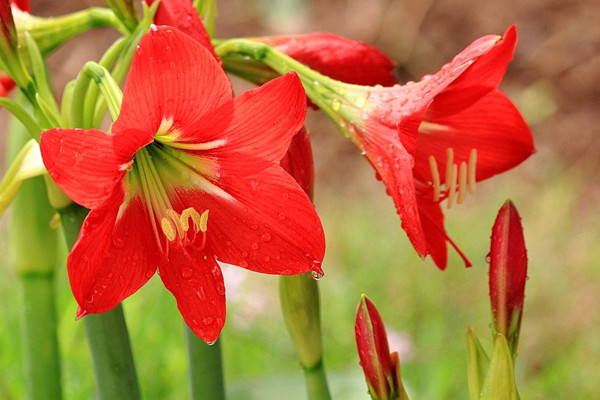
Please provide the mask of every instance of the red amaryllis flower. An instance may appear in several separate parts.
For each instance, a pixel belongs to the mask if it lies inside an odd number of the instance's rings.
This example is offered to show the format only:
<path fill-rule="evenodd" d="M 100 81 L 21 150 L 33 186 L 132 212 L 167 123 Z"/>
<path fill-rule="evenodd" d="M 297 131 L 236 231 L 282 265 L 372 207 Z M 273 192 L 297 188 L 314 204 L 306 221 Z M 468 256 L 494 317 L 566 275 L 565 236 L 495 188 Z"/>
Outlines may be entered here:
<path fill-rule="evenodd" d="M 324 237 L 320 222 L 310 201 L 295 181 L 277 164 L 287 151 L 292 136 L 302 127 L 306 111 L 304 91 L 296 74 L 289 74 L 233 99 L 231 84 L 220 66 L 206 49 L 195 40 L 172 27 L 154 27 L 139 43 L 125 86 L 121 111 L 109 134 L 97 130 L 63 129 L 58 128 L 43 132 L 41 142 L 42 155 L 49 173 L 61 188 L 76 202 L 91 209 L 68 259 L 68 271 L 73 293 L 80 307 L 79 316 L 107 311 L 141 287 L 158 270 L 165 286 L 171 291 L 186 322 L 198 336 L 209 342 L 217 338 L 225 319 L 225 292 L 222 275 L 217 260 L 263 273 L 294 274 L 315 271 L 319 273 L 324 251 Z"/>
<path fill-rule="evenodd" d="M 527 273 L 527 251 L 525 245 L 521 220 L 517 210 L 511 201 L 507 201 L 499 211 L 492 230 L 491 242 L 489 280 L 490 297 L 494 322 L 494 332 L 503 334 L 506 338 L 513 357 L 516 353 L 521 322 Z"/>
<path fill-rule="evenodd" d="M 387 336 L 383 321 L 375 306 L 367 296 L 363 295 L 357 309 L 355 325 L 355 336 L 361 365 L 364 372 L 371 397 L 380 400 L 401 400 L 408 399 L 400 377 L 400 366 L 397 352 L 390 354 Z"/>
<path fill-rule="evenodd" d="M 156 14 L 154 18 L 155 24 L 173 26 L 185 33 L 191 36 L 199 42 L 209 50 L 215 59 L 220 60 L 214 52 L 210 37 L 195 8 L 190 0 L 161 0 Z M 151 5 L 156 0 L 147 0 L 147 4 Z"/>
<path fill-rule="evenodd" d="M 469 262 L 445 232 L 440 202 L 447 199 L 449 207 L 454 202 L 462 202 L 467 191 L 474 191 L 475 183 L 516 166 L 534 152 L 533 141 L 529 128 L 511 101 L 497 88 L 513 55 L 517 37 L 516 28 L 512 25 L 503 36 L 486 36 L 475 41 L 436 74 L 424 77 L 420 82 L 384 88 L 345 85 L 337 87 L 344 93 L 342 105 L 336 97 L 331 104 L 330 114 L 340 115 L 342 125 L 375 169 L 392 197 L 402 221 L 402 226 L 421 258 L 429 253 L 439 268 L 445 269 L 447 261 L 447 241 L 457 250 L 469 267 Z"/>

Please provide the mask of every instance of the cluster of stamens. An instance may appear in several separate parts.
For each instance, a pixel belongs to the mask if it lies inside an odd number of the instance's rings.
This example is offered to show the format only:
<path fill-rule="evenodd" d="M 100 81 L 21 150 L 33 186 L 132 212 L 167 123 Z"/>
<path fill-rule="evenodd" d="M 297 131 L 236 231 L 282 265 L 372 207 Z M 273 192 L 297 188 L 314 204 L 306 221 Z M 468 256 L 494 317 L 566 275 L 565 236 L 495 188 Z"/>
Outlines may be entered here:
<path fill-rule="evenodd" d="M 471 150 L 468 161 L 463 161 L 458 164 L 454 163 L 454 151 L 451 147 L 446 150 L 446 169 L 445 180 L 442 184 L 440 177 L 437 162 L 434 156 L 429 155 L 429 162 L 431 171 L 433 191 L 433 201 L 438 202 L 444 195 L 447 200 L 447 208 L 451 207 L 455 199 L 457 204 L 461 204 L 465 200 L 467 192 L 475 193 L 476 189 L 476 174 L 477 152 L 475 148 Z"/>
<path fill-rule="evenodd" d="M 162 231 L 169 242 L 183 245 L 187 243 L 187 239 L 191 244 L 195 239 L 197 235 L 200 231 L 203 235 L 201 247 L 204 247 L 206 239 L 207 223 L 209 211 L 207 210 L 200 214 L 192 207 L 183 210 L 180 214 L 172 209 L 166 209 L 166 216 L 161 219 L 161 227 Z M 192 235 L 188 237 L 188 231 L 192 228 Z M 192 223 L 190 226 L 190 219 Z"/>

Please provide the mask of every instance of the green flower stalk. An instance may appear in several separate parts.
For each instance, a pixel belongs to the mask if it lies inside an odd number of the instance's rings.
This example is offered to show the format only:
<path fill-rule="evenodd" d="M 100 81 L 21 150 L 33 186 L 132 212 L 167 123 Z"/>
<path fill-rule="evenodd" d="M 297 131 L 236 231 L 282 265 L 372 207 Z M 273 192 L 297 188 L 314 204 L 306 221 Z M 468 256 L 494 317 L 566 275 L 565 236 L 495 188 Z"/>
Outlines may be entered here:
<path fill-rule="evenodd" d="M 139 20 L 137 11 L 133 0 L 105 0 L 106 5 L 112 9 L 115 14 L 127 29 L 130 32 L 134 30 L 137 25 Z"/>
<path fill-rule="evenodd" d="M 18 184 L 21 188 L 12 205 L 12 217 L 9 236 L 11 262 L 16 270 L 22 291 L 23 301 L 22 335 L 23 339 L 26 398 L 30 400 L 52 400 L 61 399 L 60 362 L 55 305 L 54 277 L 58 261 L 58 231 L 49 226 L 55 212 L 48 202 L 44 181 L 40 176 Z M 27 136 L 22 126 L 13 119 L 10 128 L 9 152 L 14 156 L 21 147 Z M 24 149 L 35 149 L 36 143 L 32 139 Z M 17 176 L 25 170 L 20 169 Z"/>
<path fill-rule="evenodd" d="M 123 26 L 113 11 L 105 8 L 96 7 L 92 7 L 84 10 L 61 16 L 48 18 L 31 15 L 30 13 L 13 8 L 12 13 L 16 30 L 20 43 L 24 43 L 22 37 L 26 31 L 31 35 L 36 42 L 42 54 L 48 54 L 67 41 L 82 33 L 92 29 L 104 27 L 114 27 L 124 34 L 128 34 L 129 30 Z"/>

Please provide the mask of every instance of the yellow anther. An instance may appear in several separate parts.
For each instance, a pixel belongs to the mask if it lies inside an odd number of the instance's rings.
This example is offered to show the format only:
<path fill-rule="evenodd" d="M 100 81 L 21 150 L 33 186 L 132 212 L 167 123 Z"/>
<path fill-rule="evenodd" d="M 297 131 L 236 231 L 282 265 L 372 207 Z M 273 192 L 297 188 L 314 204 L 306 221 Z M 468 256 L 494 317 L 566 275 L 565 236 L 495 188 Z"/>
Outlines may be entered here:
<path fill-rule="evenodd" d="M 457 184 L 458 172 L 458 168 L 456 164 L 447 165 L 446 168 L 451 170 L 450 179 L 444 183 L 448 186 L 448 198 L 447 209 L 451 208 L 455 195 Z"/>
<path fill-rule="evenodd" d="M 467 164 L 464 160 L 460 165 L 459 169 L 458 178 L 458 195 L 456 200 L 457 204 L 462 204 L 466 196 L 467 190 Z"/>
<path fill-rule="evenodd" d="M 176 236 L 175 234 L 175 230 L 172 223 L 165 217 L 163 217 L 161 221 L 161 227 L 163 232 L 169 241 L 174 241 Z"/>
<path fill-rule="evenodd" d="M 441 191 L 440 188 L 441 184 L 440 179 L 438 167 L 435 157 L 429 155 L 429 162 L 432 178 L 433 192 L 434 190 L 433 199 L 434 202 L 438 201 L 441 195 Z"/>
<path fill-rule="evenodd" d="M 468 165 L 468 179 L 467 179 L 469 191 L 471 193 L 476 193 L 476 175 L 477 153 L 477 149 L 471 149 Z"/>
<path fill-rule="evenodd" d="M 167 216 L 169 216 L 173 225 L 174 225 L 177 230 L 177 233 L 180 238 L 182 238 L 187 230 L 182 225 L 181 221 L 180 216 L 177 212 L 172 209 L 167 209 L 166 212 Z"/>
<path fill-rule="evenodd" d="M 207 223 L 209 214 L 209 210 L 205 210 L 207 211 L 204 211 L 200 218 L 199 225 L 200 231 L 205 232 L 207 231 Z"/>

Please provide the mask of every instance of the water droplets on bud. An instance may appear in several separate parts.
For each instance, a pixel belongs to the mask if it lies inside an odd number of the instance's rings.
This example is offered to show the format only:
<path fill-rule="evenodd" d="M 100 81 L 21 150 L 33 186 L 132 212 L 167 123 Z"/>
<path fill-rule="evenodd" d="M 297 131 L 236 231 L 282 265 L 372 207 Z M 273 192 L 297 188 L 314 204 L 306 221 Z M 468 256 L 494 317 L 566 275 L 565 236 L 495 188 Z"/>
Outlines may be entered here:
<path fill-rule="evenodd" d="M 264 232 L 261 236 L 261 240 L 264 242 L 269 242 L 271 239 L 272 238 L 270 234 L 266 232 Z"/>
<path fill-rule="evenodd" d="M 211 325 L 214 321 L 215 320 L 211 317 L 207 317 L 202 320 L 203 324 L 207 325 Z"/>
<path fill-rule="evenodd" d="M 256 244 L 255 242 L 251 244 L 251 249 L 254 250 L 258 250 L 259 246 L 257 242 Z"/>
<path fill-rule="evenodd" d="M 323 274 L 316 271 L 311 271 L 311 275 L 314 280 L 318 280 L 322 279 L 323 275 Z"/>

